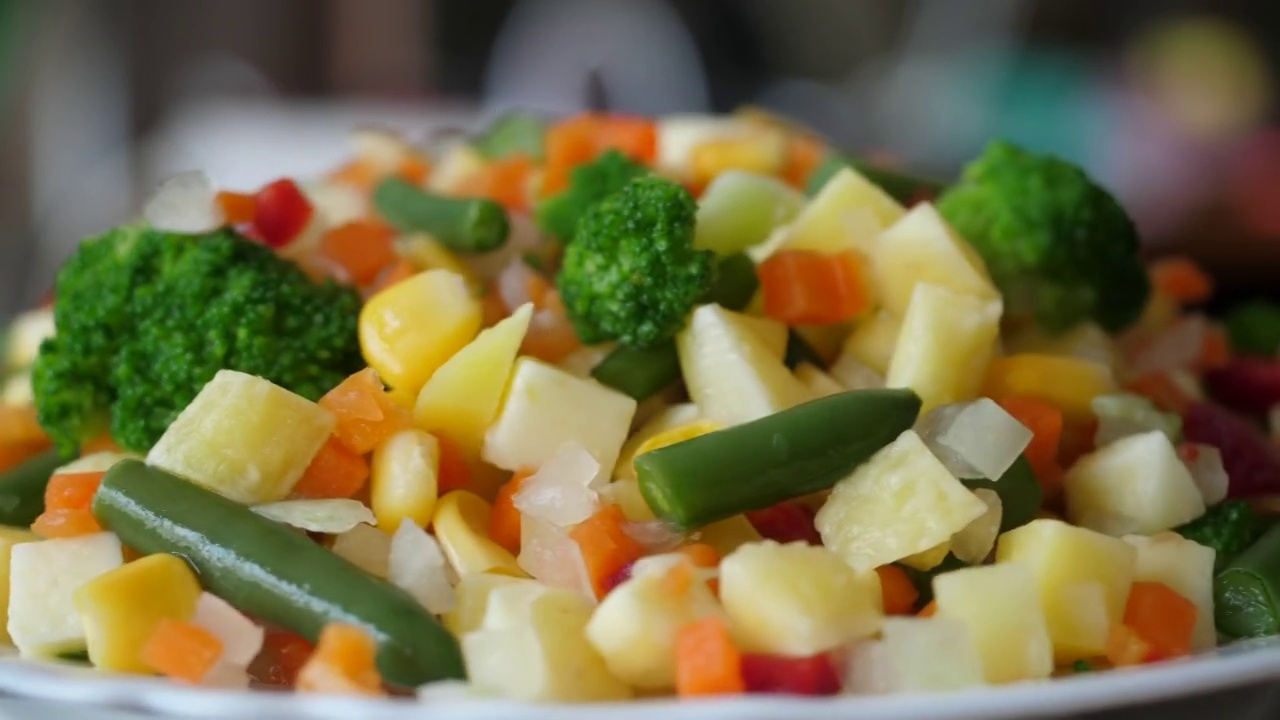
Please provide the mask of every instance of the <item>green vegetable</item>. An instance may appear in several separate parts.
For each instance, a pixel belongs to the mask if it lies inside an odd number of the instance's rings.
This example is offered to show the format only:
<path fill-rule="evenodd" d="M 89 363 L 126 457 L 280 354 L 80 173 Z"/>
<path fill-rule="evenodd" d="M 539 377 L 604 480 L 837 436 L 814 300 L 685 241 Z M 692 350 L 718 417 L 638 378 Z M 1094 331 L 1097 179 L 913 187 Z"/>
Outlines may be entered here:
<path fill-rule="evenodd" d="M 850 391 L 812 401 L 745 424 L 710 433 L 641 455 L 634 460 L 641 492 L 657 516 L 683 530 L 694 529 L 744 512 L 766 508 L 783 501 L 828 489 L 914 424 L 922 402 L 910 389 Z"/>
<path fill-rule="evenodd" d="M 615 340 L 632 347 L 653 347 L 671 338 L 680 330 L 693 307 L 710 289 L 714 276 L 713 253 L 692 248 L 696 207 L 693 199 L 681 185 L 655 176 L 633 179 L 625 188 L 591 208 L 579 223 L 573 242 L 566 247 L 557 283 L 567 314 L 585 345 Z"/>
<path fill-rule="evenodd" d="M 827 363 L 805 338 L 792 328 L 789 327 L 784 357 L 784 362 L 787 367 L 793 370 L 802 363 L 806 362 L 820 369 L 826 369 Z"/>
<path fill-rule="evenodd" d="M 807 193 L 812 196 L 817 194 L 830 178 L 844 168 L 849 167 L 857 171 L 900 203 L 910 205 L 921 199 L 932 199 L 942 191 L 943 185 L 935 181 L 898 173 L 833 153 L 827 156 L 811 175 L 807 184 Z"/>
<path fill-rule="evenodd" d="M 1236 307 L 1227 316 L 1225 322 L 1233 350 L 1238 353 L 1274 357 L 1280 349 L 1280 306 L 1268 301 L 1259 299 Z"/>
<path fill-rule="evenodd" d="M 1032 467 L 1025 457 L 1020 455 L 998 481 L 986 479 L 967 479 L 962 481 L 965 486 L 972 490 L 986 488 L 995 491 L 1000 498 L 1002 514 L 1000 532 L 1002 533 L 1023 525 L 1035 519 L 1043 500 L 1042 489 Z"/>
<path fill-rule="evenodd" d="M 1004 295 L 1006 315 L 1015 318 L 1033 317 L 1041 328 L 1054 333 L 1065 331 L 1084 320 L 1093 319 L 1110 331 L 1118 331 L 1134 321 L 1143 309 L 1150 290 L 1148 277 L 1140 258 L 1138 236 L 1132 220 L 1115 199 L 1077 167 L 1054 157 L 1035 155 L 1005 142 L 994 142 L 966 168 L 960 182 L 945 191 L 936 203 L 940 213 L 983 257 L 992 276 Z"/>
<path fill-rule="evenodd" d="M 805 204 L 805 196 L 778 178 L 737 170 L 732 170 L 715 177 L 698 199 L 695 246 L 725 255 L 743 251 L 766 240 L 777 227 L 789 222 L 798 214 Z"/>
<path fill-rule="evenodd" d="M 536 161 L 542 161 L 544 154 L 544 139 L 548 124 L 546 119 L 533 113 L 523 112 L 511 112 L 496 119 L 487 127 L 484 133 L 472 141 L 473 147 L 485 157 L 492 160 L 502 159 L 515 155 L 525 155 Z"/>
<path fill-rule="evenodd" d="M 616 150 L 608 150 L 593 161 L 576 167 L 571 171 L 569 186 L 559 193 L 538 203 L 534 216 L 540 230 L 567 242 L 572 240 L 579 222 L 589 209 L 607 197 L 619 191 L 633 179 L 649 173 L 646 167 L 631 160 Z"/>
<path fill-rule="evenodd" d="M 378 643 L 377 665 L 387 682 L 410 688 L 432 680 L 465 677 L 458 643 L 414 598 L 391 584 L 364 571 L 291 528 L 253 513 L 250 509 L 144 463 L 128 459 L 109 469 L 93 502 L 92 513 L 126 545 L 143 553 L 173 553 L 186 559 L 200 575 L 202 586 L 247 614 L 296 633 L 314 643 L 327 623 L 339 622 L 357 625 L 369 632 Z"/>
<path fill-rule="evenodd" d="M 49 450 L 32 457 L 0 474 L 0 525 L 28 528 L 44 510 L 44 492 L 53 472 L 69 460 L 54 450 Z"/>
<path fill-rule="evenodd" d="M 640 401 L 646 399 L 680 379 L 679 359 L 674 341 L 670 340 L 649 348 L 617 347 L 590 372 L 595 379 Z M 754 262 L 746 255 L 740 253 L 721 259 L 715 283 L 704 302 L 719 304 L 731 310 L 740 310 L 749 304 L 759 285 Z"/>
<path fill-rule="evenodd" d="M 1228 563 L 1214 580 L 1215 617 L 1218 631 L 1237 638 L 1267 636 L 1280 634 L 1280 526 L 1274 526 L 1263 535 L 1255 543 Z"/>
<path fill-rule="evenodd" d="M 1259 522 L 1251 505 L 1243 500 L 1226 500 L 1209 508 L 1204 515 L 1174 530 L 1184 537 L 1216 551 L 1215 569 L 1220 570 L 1255 542 L 1264 529 Z"/>
<path fill-rule="evenodd" d="M 1094 667 L 1086 660 L 1078 660 L 1072 664 L 1071 668 L 1074 673 L 1085 673 L 1093 671 Z"/>
<path fill-rule="evenodd" d="M 1131 393 L 1117 393 L 1096 396 L 1090 403 L 1093 414 L 1099 422 L 1098 430 L 1095 436 L 1096 445 L 1101 446 L 1132 433 L 1159 430 L 1174 444 L 1180 442 L 1182 430 L 1182 417 L 1176 413 L 1161 411 L 1149 398 Z"/>
<path fill-rule="evenodd" d="M 146 452 L 218 369 L 231 369 L 257 375 L 314 400 L 364 365 L 356 333 L 361 301 L 356 290 L 331 283 L 314 284 L 299 268 L 262 245 L 242 238 L 228 230 L 197 236 L 173 234 L 141 226 L 124 226 L 83 243 L 58 274 L 55 311 L 58 333 L 42 345 L 33 370 L 33 386 L 39 421 L 65 455 L 110 427 L 112 437 L 127 450 Z"/>
<path fill-rule="evenodd" d="M 400 231 L 427 233 L 451 250 L 466 252 L 488 252 L 500 247 L 508 240 L 509 224 L 505 209 L 498 203 L 489 199 L 464 199 L 431 194 L 400 178 L 392 177 L 382 181 L 374 191 L 373 200 L 378 213 Z"/>

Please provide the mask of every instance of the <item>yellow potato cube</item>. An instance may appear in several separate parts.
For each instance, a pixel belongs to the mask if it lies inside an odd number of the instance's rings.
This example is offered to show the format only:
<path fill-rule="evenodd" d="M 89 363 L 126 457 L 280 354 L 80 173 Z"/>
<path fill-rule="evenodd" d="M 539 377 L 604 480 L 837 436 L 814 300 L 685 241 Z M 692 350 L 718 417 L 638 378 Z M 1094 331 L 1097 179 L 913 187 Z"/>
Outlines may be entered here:
<path fill-rule="evenodd" d="M 858 322 L 844 344 L 842 353 L 851 356 L 859 363 L 883 376 L 887 373 L 889 365 L 895 351 L 902 323 L 892 315 L 882 311 L 874 314 Z"/>
<path fill-rule="evenodd" d="M 1002 310 L 1002 301 L 957 293 L 941 286 L 920 282 L 915 287 L 886 376 L 886 386 L 912 389 L 922 398 L 922 414 L 937 406 L 971 399 L 978 395 L 984 372 L 994 353 Z"/>
<path fill-rule="evenodd" d="M 956 235 L 930 203 L 919 203 L 881 234 L 872 253 L 873 274 L 883 306 L 889 313 L 901 317 L 906 313 L 917 284 L 924 283 L 940 286 L 958 294 L 990 300 L 997 299 L 1001 296 L 990 279 L 983 261 L 970 245 Z"/>
<path fill-rule="evenodd" d="M 1203 495 L 1169 439 L 1162 431 L 1155 430 L 1116 440 L 1081 458 L 1070 468 L 1064 478 L 1067 517 L 1076 524 L 1117 536 L 1133 533 L 1152 534 L 1173 528 L 1199 517 L 1206 510 Z"/>
<path fill-rule="evenodd" d="M 443 616 L 443 620 L 447 628 L 457 637 L 461 637 L 471 632 L 481 629 L 488 609 L 489 601 L 496 590 L 503 587 L 522 584 L 539 585 L 536 581 L 502 574 L 484 572 L 468 574 L 460 578 L 456 586 L 456 603 L 454 609 Z"/>
<path fill-rule="evenodd" d="M 788 250 L 811 250 L 823 252 L 837 252 L 859 243 L 858 235 L 874 237 L 874 233 L 899 221 L 906 214 L 902 207 L 878 186 L 851 168 L 844 168 L 832 177 L 806 206 L 792 224 L 783 247 Z"/>
<path fill-rule="evenodd" d="M 1137 549 L 1134 581 L 1162 583 L 1194 603 L 1198 610 L 1196 624 L 1192 634 L 1191 647 L 1192 651 L 1209 650 L 1217 645 L 1214 617 L 1214 573 L 1215 551 L 1172 532 L 1165 532 L 1152 536 L 1129 535 L 1122 539 Z"/>
<path fill-rule="evenodd" d="M 933 582 L 938 617 L 956 619 L 965 623 L 981 657 L 985 679 L 991 683 L 1047 678 L 1054 668 L 1053 652 L 1034 574 L 1024 563 L 1011 562 L 962 569 L 938 575 Z"/>

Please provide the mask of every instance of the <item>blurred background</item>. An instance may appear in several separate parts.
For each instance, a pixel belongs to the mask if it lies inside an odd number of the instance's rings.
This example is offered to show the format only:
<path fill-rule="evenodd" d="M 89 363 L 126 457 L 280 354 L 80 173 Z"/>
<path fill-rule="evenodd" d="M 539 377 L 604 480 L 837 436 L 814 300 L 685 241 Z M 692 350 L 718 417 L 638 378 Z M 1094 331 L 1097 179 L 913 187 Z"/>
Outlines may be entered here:
<path fill-rule="evenodd" d="M 1258 0 L 573 0 L 0 0 L 0 318 L 45 294 L 58 265 L 79 238 L 130 218 L 161 179 L 179 171 L 202 168 L 222 187 L 250 190 L 277 176 L 307 175 L 333 168 L 348 152 L 347 131 L 358 125 L 385 125 L 417 138 L 478 123 L 512 106 L 565 114 L 594 105 L 627 112 L 726 111 L 751 103 L 795 117 L 850 151 L 891 159 L 914 171 L 948 179 L 992 137 L 1000 136 L 1077 161 L 1113 190 L 1134 213 L 1152 254 L 1187 249 L 1204 259 L 1237 294 L 1280 289 L 1280 117 L 1276 100 L 1280 65 L 1280 2 Z"/>

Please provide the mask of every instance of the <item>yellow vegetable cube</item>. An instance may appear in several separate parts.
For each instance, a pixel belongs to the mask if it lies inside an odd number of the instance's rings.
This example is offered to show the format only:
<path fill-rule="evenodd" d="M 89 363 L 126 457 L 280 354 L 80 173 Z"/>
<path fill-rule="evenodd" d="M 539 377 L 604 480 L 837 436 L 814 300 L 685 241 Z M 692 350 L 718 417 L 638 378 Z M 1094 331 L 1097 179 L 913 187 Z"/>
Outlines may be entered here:
<path fill-rule="evenodd" d="M 816 399 L 844 392 L 848 389 L 842 385 L 833 377 L 810 363 L 804 362 L 796 367 L 794 373 L 797 379 L 804 383 L 810 391 L 811 397 Z"/>
<path fill-rule="evenodd" d="M 482 312 L 480 302 L 468 287 L 463 277 L 447 270 L 436 269 L 426 271 L 377 293 L 363 306 L 358 323 L 360 342 L 365 359 L 379 374 L 383 381 L 400 393 L 416 395 L 435 371 L 476 336 L 482 325 Z"/>
<path fill-rule="evenodd" d="M 125 672 L 149 673 L 153 670 L 141 660 L 141 649 L 159 622 L 165 619 L 188 620 L 193 616 L 201 589 L 194 573 L 183 559 L 170 554 L 154 554 L 134 561 L 99 576 L 81 586 L 75 593 L 74 602 L 84 624 L 89 658 L 96 668 Z"/>
<path fill-rule="evenodd" d="M 455 636 L 460 637 L 480 629 L 485 618 L 490 598 L 497 589 L 512 585 L 521 584 L 540 585 L 536 581 L 507 575 L 492 573 L 473 573 L 462 577 L 456 586 L 456 603 L 454 609 L 443 616 L 443 620 L 446 626 Z"/>
<path fill-rule="evenodd" d="M 922 398 L 921 414 L 935 407 L 976 397 L 981 386 L 983 373 L 993 354 L 998 336 L 1002 305 L 1000 300 L 961 294 L 942 286 L 919 282 L 915 287 L 886 376 L 886 386 L 912 389 Z"/>
<path fill-rule="evenodd" d="M 16 528 L 0 527 L 0 617 L 4 620 L 6 627 L 0 629 L 0 642 L 11 642 L 7 628 L 9 600 L 10 571 L 11 552 L 14 546 L 23 543 L 39 541 L 39 537 L 29 531 Z"/>
<path fill-rule="evenodd" d="M 956 619 L 965 623 L 981 657 L 986 681 L 996 683 L 1048 677 L 1054 668 L 1053 652 L 1034 574 L 1024 563 L 1011 562 L 962 569 L 938 575 L 933 582 L 938 617 Z"/>
<path fill-rule="evenodd" d="M 1134 578 L 1136 552 L 1132 546 L 1122 540 L 1056 520 L 1039 519 L 1000 535 L 995 558 L 998 563 L 1019 562 L 1032 570 L 1039 590 L 1042 606 L 1058 662 L 1064 663 L 1105 654 L 1107 639 L 1111 627 L 1122 620 L 1126 601 Z M 1101 603 L 1089 602 L 1089 593 L 1102 599 Z M 1100 604 L 1102 613 L 1101 621 L 1097 618 Z"/>
<path fill-rule="evenodd" d="M 872 253 L 873 274 L 883 307 L 891 314 L 901 317 L 906 313 L 917 284 L 924 283 L 940 286 L 958 294 L 991 300 L 1000 297 L 988 274 L 982 259 L 970 245 L 956 235 L 930 203 L 919 203 L 881 234 Z"/>
<path fill-rule="evenodd" d="M 121 565 L 123 561 L 120 540 L 112 533 L 104 532 L 83 536 L 17 544 L 11 550 L 9 573 L 9 600 L 8 633 L 23 656 L 50 657 L 60 653 L 81 650 L 85 648 L 85 629 L 74 603 L 74 594 L 86 582 Z"/>
<path fill-rule="evenodd" d="M 636 479 L 633 461 L 637 450 L 650 438 L 670 429 L 695 422 L 701 418 L 701 410 L 692 402 L 668 406 L 657 412 L 654 416 L 643 423 L 637 431 L 628 438 L 621 449 L 614 473 L 614 478 L 625 479 Z"/>
<path fill-rule="evenodd" d="M 1196 605 L 1198 613 L 1191 639 L 1191 649 L 1195 651 L 1211 649 L 1217 645 L 1214 621 L 1214 592 L 1213 587 L 1215 554 L 1214 550 L 1172 532 L 1166 532 L 1151 536 L 1128 535 L 1122 539 L 1137 549 L 1134 581 L 1157 582 L 1164 584 Z"/>
<path fill-rule="evenodd" d="M 1092 416 L 1091 402 L 1097 396 L 1117 392 L 1116 383 L 1109 366 L 1083 359 L 1032 353 L 1023 353 L 996 359 L 988 366 L 981 394 L 987 397 L 998 398 L 1010 395 L 1024 395 L 1039 398 L 1061 409 L 1068 418 L 1077 421 L 1089 420 Z"/>
<path fill-rule="evenodd" d="M 725 557 L 745 544 L 760 542 L 763 538 L 751 523 L 745 515 L 736 515 L 702 527 L 697 533 L 697 540 L 713 547 L 721 558 Z"/>
<path fill-rule="evenodd" d="M 839 252 L 859 243 L 858 234 L 873 237 L 875 232 L 898 222 L 905 214 L 904 209 L 878 186 L 850 168 L 845 168 L 829 179 L 819 192 L 804 208 L 791 226 L 783 248 L 790 250 L 811 250 L 823 252 Z M 861 234 L 853 232 L 865 226 Z"/>
<path fill-rule="evenodd" d="M 488 536 L 491 508 L 483 499 L 468 491 L 456 490 L 441 497 L 437 503 L 432 523 L 432 529 L 446 558 L 459 576 L 464 577 L 471 574 L 488 572 L 523 577 L 528 576 L 518 565 L 514 556 Z"/>
<path fill-rule="evenodd" d="M 901 327 L 900 320 L 882 310 L 858 322 L 844 343 L 842 353 L 851 357 L 858 362 L 883 376 L 887 371 L 896 347 Z"/>
<path fill-rule="evenodd" d="M 1204 497 L 1167 436 L 1158 429 L 1114 441 L 1079 459 L 1063 477 L 1067 516 L 1073 523 L 1117 536 L 1133 533 L 1152 534 L 1173 528 L 1197 518 L 1205 512 Z"/>
<path fill-rule="evenodd" d="M 370 479 L 370 505 L 380 529 L 388 533 L 394 533 L 404 519 L 409 519 L 422 528 L 429 524 L 435 511 L 438 489 L 439 445 L 435 437 L 419 430 L 410 429 L 395 434 L 385 440 L 374 450 Z"/>
<path fill-rule="evenodd" d="M 222 369 L 178 416 L 147 455 L 147 463 L 180 476 L 231 499 L 246 504 L 260 504 L 284 499 L 334 430 L 335 420 L 331 413 L 319 405 L 259 377 Z"/>

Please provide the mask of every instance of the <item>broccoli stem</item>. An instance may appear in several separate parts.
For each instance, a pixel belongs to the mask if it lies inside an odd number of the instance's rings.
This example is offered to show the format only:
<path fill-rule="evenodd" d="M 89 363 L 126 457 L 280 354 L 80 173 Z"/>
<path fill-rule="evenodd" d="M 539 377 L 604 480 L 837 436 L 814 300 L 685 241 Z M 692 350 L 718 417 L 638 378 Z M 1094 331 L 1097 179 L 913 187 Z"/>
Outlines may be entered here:
<path fill-rule="evenodd" d="M 466 252 L 488 252 L 501 247 L 506 241 L 509 229 L 508 217 L 502 206 L 491 199 L 458 199 L 428 193 L 401 178 L 388 178 L 380 183 L 374 193 L 374 203 L 377 210 L 386 220 L 402 231 L 428 233 L 451 250 Z"/>

